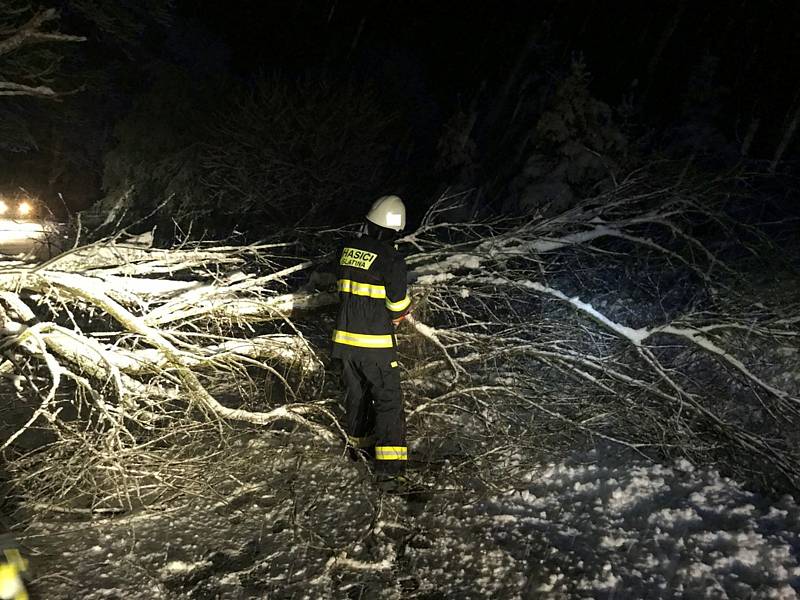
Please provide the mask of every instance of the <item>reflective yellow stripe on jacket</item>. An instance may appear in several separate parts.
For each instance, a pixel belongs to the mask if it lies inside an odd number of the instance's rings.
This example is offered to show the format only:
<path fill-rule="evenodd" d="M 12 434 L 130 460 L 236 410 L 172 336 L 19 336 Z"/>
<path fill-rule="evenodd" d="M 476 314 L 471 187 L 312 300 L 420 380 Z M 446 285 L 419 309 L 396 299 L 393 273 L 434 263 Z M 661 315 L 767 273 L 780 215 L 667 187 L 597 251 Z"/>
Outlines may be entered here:
<path fill-rule="evenodd" d="M 375 456 L 376 460 L 407 460 L 407 446 L 375 446 Z"/>
<path fill-rule="evenodd" d="M 403 299 L 397 302 L 392 302 L 387 298 L 385 302 L 387 309 L 393 312 L 400 312 L 406 309 L 410 305 L 411 301 L 410 297 L 407 295 Z"/>
<path fill-rule="evenodd" d="M 393 348 L 393 340 L 391 334 L 381 335 L 362 334 L 347 332 L 338 330 L 334 330 L 333 335 L 333 341 L 336 343 L 365 348 Z"/>
<path fill-rule="evenodd" d="M 386 298 L 386 291 L 384 286 L 362 283 L 346 279 L 340 279 L 338 282 L 338 290 L 341 292 L 350 293 L 355 295 L 364 296 L 372 298 L 382 299 Z"/>

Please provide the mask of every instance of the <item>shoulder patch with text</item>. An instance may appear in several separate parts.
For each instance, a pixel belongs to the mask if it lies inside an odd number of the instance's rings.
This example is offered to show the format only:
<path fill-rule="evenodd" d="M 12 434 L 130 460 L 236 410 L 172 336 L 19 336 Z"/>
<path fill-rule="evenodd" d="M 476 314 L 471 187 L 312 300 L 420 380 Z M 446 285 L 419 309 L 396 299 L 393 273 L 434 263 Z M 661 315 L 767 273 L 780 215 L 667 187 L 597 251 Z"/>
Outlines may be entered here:
<path fill-rule="evenodd" d="M 368 270 L 376 259 L 378 255 L 375 253 L 364 250 L 347 247 L 344 247 L 340 260 L 340 265 L 353 267 L 361 269 Z"/>

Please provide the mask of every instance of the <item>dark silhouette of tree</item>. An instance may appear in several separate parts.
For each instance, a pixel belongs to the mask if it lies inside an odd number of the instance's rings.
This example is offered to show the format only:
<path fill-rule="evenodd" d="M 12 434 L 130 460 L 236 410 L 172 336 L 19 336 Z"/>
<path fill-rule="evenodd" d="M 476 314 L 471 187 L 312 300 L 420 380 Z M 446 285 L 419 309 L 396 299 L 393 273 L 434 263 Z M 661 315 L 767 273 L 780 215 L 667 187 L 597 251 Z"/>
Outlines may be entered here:
<path fill-rule="evenodd" d="M 163 65 L 154 86 L 137 100 L 131 112 L 115 128 L 116 145 L 105 156 L 104 187 L 107 193 L 97 212 L 108 212 L 123 201 L 131 220 L 137 220 L 166 202 L 160 218 L 154 218 L 164 234 L 171 235 L 174 220 L 185 231 L 191 228 L 195 233 L 225 236 L 236 230 L 259 236 L 269 227 L 348 222 L 363 213 L 385 183 L 392 150 L 387 129 L 393 122 L 369 89 L 355 84 L 336 86 L 316 78 L 294 83 L 276 77 L 264 78 L 252 87 L 238 86 L 224 80 L 199 81 L 175 66 Z"/>

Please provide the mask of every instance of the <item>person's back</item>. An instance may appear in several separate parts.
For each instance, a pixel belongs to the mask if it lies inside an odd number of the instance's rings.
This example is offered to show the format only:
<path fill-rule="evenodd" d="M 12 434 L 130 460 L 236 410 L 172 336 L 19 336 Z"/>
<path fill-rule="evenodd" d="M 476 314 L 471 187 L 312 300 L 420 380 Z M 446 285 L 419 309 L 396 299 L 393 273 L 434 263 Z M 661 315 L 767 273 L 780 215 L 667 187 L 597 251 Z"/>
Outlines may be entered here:
<path fill-rule="evenodd" d="M 392 320 L 405 312 L 410 303 L 406 291 L 406 269 L 403 259 L 389 242 L 367 235 L 346 241 L 340 256 L 337 286 L 340 293 L 340 306 L 334 338 L 333 357 L 338 358 L 357 356 L 393 361 L 397 359 Z"/>

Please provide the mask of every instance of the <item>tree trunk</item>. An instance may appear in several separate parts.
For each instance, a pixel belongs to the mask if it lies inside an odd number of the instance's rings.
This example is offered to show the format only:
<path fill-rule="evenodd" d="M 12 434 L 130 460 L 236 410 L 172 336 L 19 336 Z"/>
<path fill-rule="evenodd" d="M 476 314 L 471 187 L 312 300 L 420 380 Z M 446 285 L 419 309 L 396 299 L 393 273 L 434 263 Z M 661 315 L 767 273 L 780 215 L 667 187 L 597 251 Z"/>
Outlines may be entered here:
<path fill-rule="evenodd" d="M 655 79 L 656 71 L 661 61 L 663 54 L 679 25 L 687 6 L 686 0 L 682 0 L 678 2 L 672 17 L 662 31 L 659 41 L 654 50 L 646 69 L 646 85 L 644 91 L 644 98 L 647 98 Z"/>
<path fill-rule="evenodd" d="M 779 163 L 792 142 L 798 126 L 800 123 L 800 101 L 795 100 L 794 107 L 787 116 L 787 125 L 780 142 L 777 147 L 769 168 L 769 173 L 773 175 L 775 174 Z M 800 92 L 797 96 L 800 97 Z"/>
<path fill-rule="evenodd" d="M 749 153 L 754 138 L 760 126 L 761 121 L 760 117 L 752 116 L 748 129 L 742 143 L 740 150 L 740 155 L 743 157 L 747 157 Z"/>

